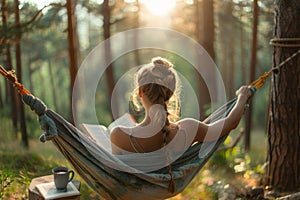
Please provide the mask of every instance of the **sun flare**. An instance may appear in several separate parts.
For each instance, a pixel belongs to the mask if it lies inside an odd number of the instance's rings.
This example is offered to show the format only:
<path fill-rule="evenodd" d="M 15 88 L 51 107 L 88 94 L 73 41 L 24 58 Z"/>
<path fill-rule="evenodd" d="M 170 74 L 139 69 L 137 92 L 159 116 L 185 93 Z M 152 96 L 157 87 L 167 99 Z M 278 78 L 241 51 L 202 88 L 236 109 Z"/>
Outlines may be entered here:
<path fill-rule="evenodd" d="M 145 5 L 148 10 L 154 15 L 159 16 L 164 16 L 168 14 L 175 6 L 176 4 L 176 0 L 141 0 L 140 2 Z"/>

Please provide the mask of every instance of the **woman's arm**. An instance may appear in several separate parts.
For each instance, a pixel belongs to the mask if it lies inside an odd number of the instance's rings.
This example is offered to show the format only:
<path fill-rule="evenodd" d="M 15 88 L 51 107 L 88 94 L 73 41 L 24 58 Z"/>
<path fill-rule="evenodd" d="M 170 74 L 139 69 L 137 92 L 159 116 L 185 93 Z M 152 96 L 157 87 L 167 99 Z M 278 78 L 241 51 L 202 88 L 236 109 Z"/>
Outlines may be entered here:
<path fill-rule="evenodd" d="M 229 132 L 237 127 L 244 112 L 244 108 L 249 98 L 252 94 L 252 92 L 250 88 L 246 86 L 242 86 L 236 93 L 236 94 L 238 98 L 236 104 L 228 115 L 228 116 L 215 122 L 210 124 L 206 124 L 197 120 L 191 119 L 185 119 L 179 122 L 180 125 L 184 127 L 184 129 L 186 129 L 188 133 L 191 133 L 191 131 L 196 131 L 196 136 L 195 134 L 194 142 L 213 141 L 229 133 Z"/>

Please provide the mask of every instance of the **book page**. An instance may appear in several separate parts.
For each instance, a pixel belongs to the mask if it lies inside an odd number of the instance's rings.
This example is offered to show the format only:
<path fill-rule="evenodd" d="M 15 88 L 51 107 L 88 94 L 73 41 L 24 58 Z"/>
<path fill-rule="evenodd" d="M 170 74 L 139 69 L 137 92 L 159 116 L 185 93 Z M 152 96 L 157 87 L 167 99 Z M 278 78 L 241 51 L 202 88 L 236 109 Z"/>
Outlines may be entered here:
<path fill-rule="evenodd" d="M 110 132 L 114 127 L 119 126 L 124 126 L 128 127 L 135 126 L 135 121 L 131 116 L 131 115 L 127 113 L 122 116 L 110 124 L 108 128 L 105 127 L 105 126 L 97 124 L 81 124 L 81 127 L 85 133 L 91 137 L 96 143 L 96 144 L 100 146 L 109 152 L 111 152 Z"/>
<path fill-rule="evenodd" d="M 136 125 L 136 123 L 133 117 L 128 113 L 125 114 L 121 116 L 121 117 L 117 119 L 109 125 L 108 130 L 111 131 L 114 127 L 119 126 L 132 127 Z"/>
<path fill-rule="evenodd" d="M 103 140 L 104 139 L 106 139 L 109 135 L 108 129 L 105 126 L 96 124 L 87 124 L 83 123 L 85 124 L 81 124 L 81 127 L 83 131 L 97 143 Z"/>

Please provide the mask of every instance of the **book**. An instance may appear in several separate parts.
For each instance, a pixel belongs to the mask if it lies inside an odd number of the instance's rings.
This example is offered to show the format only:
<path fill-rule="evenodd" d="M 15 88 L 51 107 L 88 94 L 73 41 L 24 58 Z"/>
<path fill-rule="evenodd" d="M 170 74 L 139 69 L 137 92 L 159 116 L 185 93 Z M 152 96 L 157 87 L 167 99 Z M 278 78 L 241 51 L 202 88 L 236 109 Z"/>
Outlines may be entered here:
<path fill-rule="evenodd" d="M 135 126 L 136 123 L 133 117 L 128 113 L 126 113 L 119 118 L 114 121 L 107 127 L 104 126 L 99 124 L 89 124 L 85 123 L 81 124 L 81 129 L 92 139 L 100 146 L 105 149 L 111 152 L 110 135 L 111 130 L 115 127 L 117 126 L 121 126 L 130 127 Z"/>
<path fill-rule="evenodd" d="M 40 193 L 45 200 L 49 200 L 54 199 L 65 197 L 76 196 L 80 195 L 80 193 L 73 183 L 71 182 L 68 183 L 66 191 L 61 191 L 56 189 L 54 182 L 50 182 L 48 183 L 43 183 L 36 185 L 36 188 Z"/>

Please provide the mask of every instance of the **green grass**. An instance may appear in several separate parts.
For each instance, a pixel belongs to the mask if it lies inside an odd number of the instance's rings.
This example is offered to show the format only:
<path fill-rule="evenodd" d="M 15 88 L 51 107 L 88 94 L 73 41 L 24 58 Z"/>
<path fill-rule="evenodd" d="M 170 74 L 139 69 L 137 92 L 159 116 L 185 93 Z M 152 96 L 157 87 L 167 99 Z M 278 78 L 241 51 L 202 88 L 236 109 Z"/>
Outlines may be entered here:
<path fill-rule="evenodd" d="M 252 136 L 251 152 L 247 153 L 243 152 L 243 141 L 241 140 L 238 146 L 228 151 L 214 154 L 214 155 L 199 173 L 182 193 L 172 198 L 172 200 L 181 199 L 200 199 L 211 200 L 218 199 L 218 188 L 222 185 L 230 184 L 242 191 L 259 183 L 260 175 L 263 171 L 262 167 L 265 160 L 266 152 L 266 140 L 263 131 L 259 130 L 254 130 Z M 33 178 L 51 174 L 51 169 L 56 166 L 63 165 L 72 168 L 66 160 L 51 142 L 41 143 L 38 138 L 30 140 L 30 148 L 28 151 L 21 146 L 19 140 L 15 140 L 13 134 L 6 132 L 1 132 L 0 151 L 0 198 L 9 199 L 24 199 L 28 198 L 28 189 L 30 182 Z M 81 199 L 99 199 L 96 193 L 91 190 L 78 175 L 74 177 L 81 181 Z M 233 138 L 237 134 L 233 132 L 232 134 Z M 235 171 L 235 169 L 241 169 L 241 171 Z M 229 139 L 226 143 L 231 143 Z"/>
<path fill-rule="evenodd" d="M 224 152 L 216 152 L 208 162 L 201 170 L 182 193 L 170 199 L 171 200 L 183 200 L 187 199 L 208 200 L 218 200 L 218 190 L 221 186 L 223 187 L 228 184 L 234 187 L 242 196 L 250 188 L 260 185 L 264 170 L 263 166 L 265 161 L 267 147 L 265 134 L 263 130 L 257 129 L 252 132 L 251 139 L 251 148 L 250 152 L 245 152 L 243 148 L 243 137 L 237 146 Z M 227 145 L 231 143 L 232 138 L 229 138 L 225 143 Z M 232 137 L 236 136 L 235 130 L 231 135 Z"/>
<path fill-rule="evenodd" d="M 0 143 L 0 179 L 1 183 L 0 188 L 0 199 L 28 199 L 28 190 L 30 183 L 33 178 L 52 174 L 51 170 L 55 167 L 60 165 L 67 166 L 72 168 L 69 164 L 51 142 L 45 143 L 41 143 L 37 141 L 38 139 L 30 141 L 30 148 L 28 151 L 21 146 L 19 141 L 14 141 L 12 140 Z M 86 185 L 80 177 L 75 175 L 75 179 L 80 180 L 82 184 L 81 185 L 81 195 L 82 199 L 98 199 L 97 195 Z"/>

